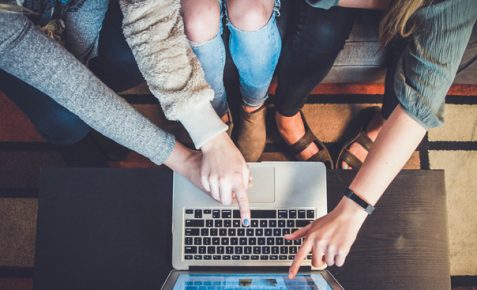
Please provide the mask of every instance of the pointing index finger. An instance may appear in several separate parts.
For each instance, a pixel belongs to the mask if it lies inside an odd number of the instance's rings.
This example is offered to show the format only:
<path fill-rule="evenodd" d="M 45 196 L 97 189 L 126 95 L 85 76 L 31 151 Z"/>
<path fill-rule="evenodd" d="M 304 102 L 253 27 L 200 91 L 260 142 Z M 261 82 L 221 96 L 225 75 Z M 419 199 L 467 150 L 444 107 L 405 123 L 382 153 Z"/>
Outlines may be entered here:
<path fill-rule="evenodd" d="M 243 189 L 236 191 L 236 196 L 239 208 L 242 221 L 243 226 L 249 226 L 251 221 L 251 214 L 250 210 L 248 197 L 247 192 Z"/>

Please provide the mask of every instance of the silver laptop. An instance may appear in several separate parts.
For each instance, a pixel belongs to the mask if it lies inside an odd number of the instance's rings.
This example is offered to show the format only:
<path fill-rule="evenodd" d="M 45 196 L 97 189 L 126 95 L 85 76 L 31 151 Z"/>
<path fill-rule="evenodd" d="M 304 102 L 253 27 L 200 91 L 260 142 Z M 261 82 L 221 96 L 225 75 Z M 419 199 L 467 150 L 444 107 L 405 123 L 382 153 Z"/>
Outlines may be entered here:
<path fill-rule="evenodd" d="M 320 162 L 262 162 L 260 163 L 249 163 L 254 182 L 248 193 L 251 211 L 251 222 L 249 227 L 242 226 L 237 203 L 225 207 L 200 190 L 179 174 L 174 174 L 173 187 L 173 243 L 172 264 L 175 270 L 199 270 L 203 267 L 257 267 L 289 267 L 303 240 L 286 241 L 283 236 L 304 226 L 327 213 L 326 176 L 326 167 Z M 311 253 L 304 262 L 302 266 L 311 266 Z M 223 274 L 229 278 L 239 274 Z M 269 288 L 273 289 L 286 289 L 284 288 Z M 327 277 L 332 275 L 326 272 Z"/>

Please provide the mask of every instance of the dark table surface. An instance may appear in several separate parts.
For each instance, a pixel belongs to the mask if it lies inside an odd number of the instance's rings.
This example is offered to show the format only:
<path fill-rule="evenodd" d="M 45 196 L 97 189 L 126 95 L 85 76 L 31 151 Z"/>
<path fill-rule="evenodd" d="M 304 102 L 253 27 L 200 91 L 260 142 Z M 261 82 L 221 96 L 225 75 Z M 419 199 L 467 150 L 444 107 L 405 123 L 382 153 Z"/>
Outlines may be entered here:
<path fill-rule="evenodd" d="M 171 269 L 171 237 L 172 173 L 165 169 L 43 169 L 40 190 L 34 288 L 51 290 L 62 289 L 159 289 Z M 341 268 L 331 267 L 330 271 L 346 289 L 450 289 L 450 281 L 446 219 L 446 201 L 443 171 L 403 171 L 391 185 L 379 202 L 376 211 L 366 221 L 348 257 L 345 265 Z M 328 171 L 328 208 L 332 209 L 340 199 L 342 192 L 353 176 L 353 172 Z"/>

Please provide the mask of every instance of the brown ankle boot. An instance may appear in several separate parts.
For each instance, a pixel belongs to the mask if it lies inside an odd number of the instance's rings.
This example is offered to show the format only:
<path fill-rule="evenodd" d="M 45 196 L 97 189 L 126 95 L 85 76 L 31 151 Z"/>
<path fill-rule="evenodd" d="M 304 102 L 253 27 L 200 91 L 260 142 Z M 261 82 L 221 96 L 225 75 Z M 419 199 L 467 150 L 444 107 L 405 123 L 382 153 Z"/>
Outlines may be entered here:
<path fill-rule="evenodd" d="M 237 146 L 246 161 L 251 162 L 258 161 L 264 150 L 266 142 L 266 105 L 264 105 L 257 110 L 251 113 L 246 113 L 241 106 L 239 125 L 237 139 Z"/>

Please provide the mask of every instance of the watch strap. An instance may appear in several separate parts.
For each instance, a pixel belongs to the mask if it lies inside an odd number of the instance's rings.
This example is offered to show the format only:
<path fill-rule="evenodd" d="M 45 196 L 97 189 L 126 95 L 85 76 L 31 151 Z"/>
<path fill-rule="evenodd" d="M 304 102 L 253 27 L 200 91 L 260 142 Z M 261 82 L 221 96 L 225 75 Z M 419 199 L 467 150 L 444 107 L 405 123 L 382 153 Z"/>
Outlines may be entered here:
<path fill-rule="evenodd" d="M 363 208 L 368 214 L 369 215 L 371 215 L 375 209 L 375 207 L 371 205 L 364 200 L 353 192 L 352 190 L 348 188 L 349 189 L 345 190 L 344 195 L 345 196 L 353 201 Z"/>

